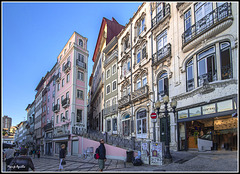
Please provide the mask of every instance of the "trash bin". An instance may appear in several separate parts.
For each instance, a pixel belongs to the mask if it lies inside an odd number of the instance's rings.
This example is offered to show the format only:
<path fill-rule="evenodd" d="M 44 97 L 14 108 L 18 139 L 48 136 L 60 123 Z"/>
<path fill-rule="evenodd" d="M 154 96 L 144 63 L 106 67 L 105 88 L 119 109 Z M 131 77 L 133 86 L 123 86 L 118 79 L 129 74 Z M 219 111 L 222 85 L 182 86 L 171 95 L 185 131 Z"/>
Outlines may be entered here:
<path fill-rule="evenodd" d="M 126 162 L 132 162 L 133 156 L 134 158 L 133 151 L 126 151 L 126 153 L 127 157 Z"/>

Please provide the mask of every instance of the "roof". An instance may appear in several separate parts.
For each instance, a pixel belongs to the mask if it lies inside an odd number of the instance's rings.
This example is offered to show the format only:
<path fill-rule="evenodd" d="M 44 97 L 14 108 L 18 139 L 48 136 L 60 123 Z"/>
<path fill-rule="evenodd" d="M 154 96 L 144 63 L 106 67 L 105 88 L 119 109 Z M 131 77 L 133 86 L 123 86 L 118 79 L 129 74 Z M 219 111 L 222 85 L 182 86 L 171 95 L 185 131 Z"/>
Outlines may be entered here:
<path fill-rule="evenodd" d="M 100 29 L 98 36 L 97 42 L 95 48 L 93 57 L 92 59 L 94 63 L 97 56 L 97 52 L 98 53 L 101 41 L 102 35 L 103 37 L 105 25 L 107 25 L 107 33 L 106 44 L 107 44 L 111 41 L 113 37 L 118 35 L 122 30 L 123 28 L 124 30 L 124 26 L 119 24 L 112 16 L 112 20 L 106 19 L 108 18 L 103 17 L 103 18 Z"/>

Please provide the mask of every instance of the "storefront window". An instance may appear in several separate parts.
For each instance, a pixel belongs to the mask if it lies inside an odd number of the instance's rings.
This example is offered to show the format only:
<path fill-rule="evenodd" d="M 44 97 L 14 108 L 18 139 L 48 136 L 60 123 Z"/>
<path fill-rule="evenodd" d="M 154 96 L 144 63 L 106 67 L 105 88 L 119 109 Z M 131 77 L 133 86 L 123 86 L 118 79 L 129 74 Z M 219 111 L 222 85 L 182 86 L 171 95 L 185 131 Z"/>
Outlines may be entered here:
<path fill-rule="evenodd" d="M 199 107 L 195 108 L 189 109 L 189 115 L 190 117 L 199 116 L 201 115 L 201 107 Z"/>
<path fill-rule="evenodd" d="M 184 110 L 182 111 L 178 111 L 178 119 L 181 119 L 189 117 L 188 116 L 188 110 Z"/>
<path fill-rule="evenodd" d="M 208 114 L 216 113 L 216 109 L 215 104 L 208 104 L 210 105 L 206 105 L 202 106 L 203 114 L 203 115 Z"/>
<path fill-rule="evenodd" d="M 233 109 L 232 100 L 226 100 L 228 101 L 218 102 L 217 105 L 217 112 L 221 112 L 231 110 Z"/>

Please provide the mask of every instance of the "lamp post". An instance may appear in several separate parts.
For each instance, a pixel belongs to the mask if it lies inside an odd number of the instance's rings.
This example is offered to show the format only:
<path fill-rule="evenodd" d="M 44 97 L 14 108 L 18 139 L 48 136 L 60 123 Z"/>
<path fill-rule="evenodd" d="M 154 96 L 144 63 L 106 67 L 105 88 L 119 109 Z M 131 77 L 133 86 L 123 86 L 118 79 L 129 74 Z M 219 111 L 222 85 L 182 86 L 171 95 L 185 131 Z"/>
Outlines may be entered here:
<path fill-rule="evenodd" d="M 163 102 L 165 106 L 165 110 L 166 111 L 162 112 L 159 111 L 161 106 L 161 102 L 159 101 L 158 100 L 155 104 L 155 106 L 157 110 L 157 114 L 159 115 L 160 113 L 164 113 L 165 117 L 166 131 L 166 139 L 165 143 L 166 149 L 165 157 L 166 163 L 171 163 L 172 161 L 172 157 L 170 153 L 169 141 L 168 134 L 169 134 L 168 129 L 168 114 L 169 112 L 173 112 L 174 116 L 176 111 L 175 110 L 177 105 L 177 101 L 176 100 L 172 100 L 172 102 L 170 104 L 173 110 L 172 111 L 168 111 L 168 106 L 167 106 L 169 102 L 169 98 L 166 94 L 163 98 Z"/>

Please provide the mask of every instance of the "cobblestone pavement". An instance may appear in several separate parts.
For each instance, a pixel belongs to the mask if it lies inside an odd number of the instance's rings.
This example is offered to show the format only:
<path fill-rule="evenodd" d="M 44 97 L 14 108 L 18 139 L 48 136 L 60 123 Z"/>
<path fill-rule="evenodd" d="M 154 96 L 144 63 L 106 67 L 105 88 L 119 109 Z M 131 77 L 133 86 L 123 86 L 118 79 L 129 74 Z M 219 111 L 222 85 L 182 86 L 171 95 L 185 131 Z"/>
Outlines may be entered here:
<path fill-rule="evenodd" d="M 221 172 L 232 172 L 237 173 L 239 170 L 238 159 L 239 161 L 238 151 L 213 151 L 207 152 L 187 151 L 181 151 L 175 152 L 171 152 L 173 161 L 172 163 L 159 166 L 153 166 L 145 164 L 141 166 L 135 166 L 131 163 L 124 163 L 124 161 L 111 159 L 106 160 L 104 172 L 112 173 L 113 171 L 120 172 L 129 172 L 133 173 L 148 172 L 156 172 L 158 173 L 171 171 L 172 172 L 177 172 L 182 171 L 191 172 L 198 171 L 208 172 L 206 171 L 212 172 L 216 171 Z M 64 172 L 70 171 L 73 172 L 77 172 L 81 171 L 81 173 L 88 172 L 99 172 L 97 160 L 89 157 L 85 159 L 73 156 L 67 156 L 66 159 L 67 164 L 64 167 Z M 35 171 L 54 172 L 61 172 L 58 170 L 59 166 L 59 160 L 57 156 L 42 156 L 39 158 L 32 159 L 35 166 Z"/>

